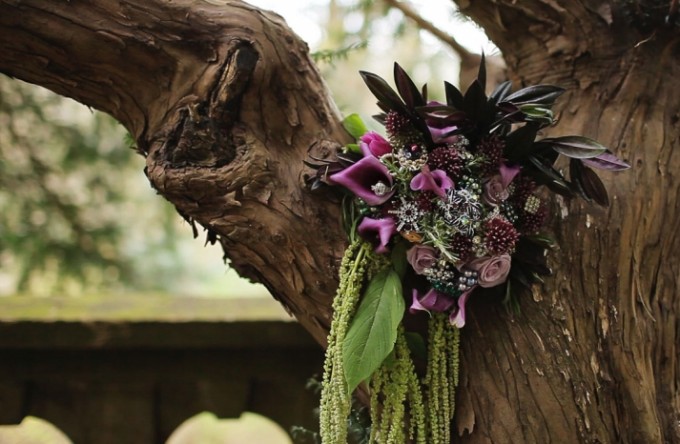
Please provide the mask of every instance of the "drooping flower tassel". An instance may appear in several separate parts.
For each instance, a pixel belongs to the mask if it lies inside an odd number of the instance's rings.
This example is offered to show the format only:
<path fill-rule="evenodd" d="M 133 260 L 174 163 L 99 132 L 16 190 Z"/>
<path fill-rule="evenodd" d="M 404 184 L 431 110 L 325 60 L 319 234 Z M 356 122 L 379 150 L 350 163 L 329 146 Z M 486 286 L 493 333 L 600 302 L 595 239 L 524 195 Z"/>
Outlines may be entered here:
<path fill-rule="evenodd" d="M 428 362 L 425 383 L 427 389 L 428 443 L 435 444 L 449 444 L 451 437 L 450 425 L 455 409 L 455 392 L 458 381 L 459 349 L 459 329 L 451 326 L 445 314 L 434 314 L 429 322 Z"/>
<path fill-rule="evenodd" d="M 343 355 L 342 344 L 360 298 L 364 279 L 367 271 L 367 260 L 372 248 L 369 244 L 356 241 L 347 248 L 342 260 L 340 270 L 340 283 L 333 304 L 333 317 L 327 345 L 322 383 L 320 410 L 320 433 L 323 444 L 345 444 L 347 440 L 347 418 L 350 412 L 351 404 L 351 397 L 346 384 L 343 369 Z"/>
<path fill-rule="evenodd" d="M 418 444 L 425 444 L 427 431 L 425 420 L 425 413 L 421 388 L 405 337 L 403 328 L 401 326 L 392 359 L 388 359 L 373 376 L 370 386 L 372 427 L 369 443 L 392 444 L 402 444 L 408 442 L 414 442 Z"/>

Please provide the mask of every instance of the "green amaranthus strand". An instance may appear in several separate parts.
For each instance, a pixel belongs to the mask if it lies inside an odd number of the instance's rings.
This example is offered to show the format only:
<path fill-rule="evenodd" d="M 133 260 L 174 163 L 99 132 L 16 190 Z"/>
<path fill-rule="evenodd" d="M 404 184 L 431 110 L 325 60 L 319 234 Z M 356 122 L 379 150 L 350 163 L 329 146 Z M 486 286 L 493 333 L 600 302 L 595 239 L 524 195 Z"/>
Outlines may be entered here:
<path fill-rule="evenodd" d="M 459 330 L 449 324 L 448 317 L 444 314 L 434 314 L 429 322 L 428 362 L 425 383 L 427 390 L 428 434 L 428 443 L 437 444 L 449 444 L 451 433 L 450 425 L 455 409 L 455 393 L 458 382 L 459 358 Z"/>
<path fill-rule="evenodd" d="M 420 385 L 405 337 L 403 328 L 401 326 L 394 349 L 393 359 L 389 360 L 375 373 L 370 384 L 372 428 L 369 443 L 394 444 L 402 444 L 407 442 L 407 430 L 409 439 L 419 444 L 426 444 L 426 437 L 425 410 Z M 407 422 L 411 425 L 406 426 Z"/>
<path fill-rule="evenodd" d="M 333 315 L 326 353 L 322 383 L 320 414 L 320 431 L 323 444 L 345 444 L 347 437 L 347 418 L 350 412 L 351 404 L 351 397 L 345 380 L 343 364 L 343 342 L 361 296 L 364 282 L 372 277 L 387 264 L 387 259 L 374 255 L 372 245 L 356 239 L 347 249 L 342 260 L 340 270 L 340 283 L 333 304 Z"/>

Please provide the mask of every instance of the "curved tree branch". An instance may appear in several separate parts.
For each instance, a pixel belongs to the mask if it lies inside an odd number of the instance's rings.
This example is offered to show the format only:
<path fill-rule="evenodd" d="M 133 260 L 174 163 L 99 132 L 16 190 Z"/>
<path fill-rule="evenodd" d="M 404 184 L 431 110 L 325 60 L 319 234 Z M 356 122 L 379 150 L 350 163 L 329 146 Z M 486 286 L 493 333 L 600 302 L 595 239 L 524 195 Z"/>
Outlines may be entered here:
<path fill-rule="evenodd" d="M 304 185 L 306 170 L 303 164 L 311 149 L 315 157 L 329 156 L 337 145 L 348 140 L 306 45 L 286 27 L 279 15 L 263 12 L 239 1 L 184 1 L 168 2 L 137 0 L 115 2 L 96 0 L 78 2 L 4 1 L 0 1 L 0 72 L 42 85 L 113 115 L 131 131 L 147 161 L 146 173 L 151 183 L 186 219 L 204 226 L 211 241 L 219 241 L 237 272 L 263 283 L 320 342 L 324 343 L 331 312 L 330 304 L 337 282 L 336 267 L 345 245 L 337 200 L 308 193 Z"/>
<path fill-rule="evenodd" d="M 471 301 L 469 324 L 461 336 L 464 361 L 456 418 L 459 433 L 475 430 L 463 440 L 469 443 L 621 442 L 625 443 L 680 442 L 680 353 L 680 299 L 676 291 L 680 282 L 679 185 L 680 158 L 671 154 L 680 149 L 678 34 L 663 23 L 667 9 L 662 7 L 661 23 L 639 21 L 633 7 L 652 8 L 657 2 L 553 0 L 459 0 L 460 7 L 482 25 L 503 52 L 514 78 L 527 83 L 555 83 L 572 89 L 563 102 L 559 128 L 546 132 L 553 135 L 582 134 L 599 139 L 636 167 L 631 173 L 605 178 L 613 195 L 611 209 L 598 209 L 574 201 L 554 205 L 554 228 L 562 249 L 555 254 L 555 275 L 533 297 L 521 300 L 521 313 L 513 316 L 498 308 L 498 301 L 481 297 Z M 338 202 L 330 195 L 314 195 L 304 187 L 308 150 L 323 158 L 348 139 L 305 46 L 278 17 L 237 1 L 86 0 L 67 2 L 0 0 L 0 71 L 42 85 L 114 115 L 132 132 L 145 156 L 150 183 L 188 219 L 204 226 L 210 240 L 219 241 L 239 273 L 264 283 L 322 344 L 330 321 L 330 301 L 337 285 L 337 263 L 345 246 Z M 635 47 L 655 30 L 654 38 Z"/>
<path fill-rule="evenodd" d="M 434 24 L 423 17 L 406 2 L 398 0 L 384 0 L 386 4 L 402 12 L 404 16 L 411 20 L 420 28 L 428 32 L 438 39 L 443 43 L 451 48 L 460 58 L 462 63 L 478 63 L 478 59 L 473 60 L 475 55 L 469 51 L 463 46 L 451 35 L 438 28 Z"/>

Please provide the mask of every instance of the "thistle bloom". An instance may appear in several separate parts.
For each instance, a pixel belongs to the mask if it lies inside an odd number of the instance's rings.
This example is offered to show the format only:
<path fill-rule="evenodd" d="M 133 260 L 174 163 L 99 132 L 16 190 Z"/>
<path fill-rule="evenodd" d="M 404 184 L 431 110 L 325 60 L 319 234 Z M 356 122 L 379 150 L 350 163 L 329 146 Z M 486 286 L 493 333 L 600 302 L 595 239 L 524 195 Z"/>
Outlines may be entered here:
<path fill-rule="evenodd" d="M 459 296 L 458 301 L 458 308 L 452 311 L 449 317 L 449 322 L 454 326 L 458 328 L 462 328 L 465 324 L 466 320 L 465 307 L 467 300 L 475 287 L 473 287 L 468 290 Z"/>
<path fill-rule="evenodd" d="M 387 218 L 375 219 L 367 217 L 364 217 L 357 228 L 359 234 L 366 239 L 373 242 L 377 241 L 377 245 L 374 252 L 383 254 L 388 252 L 387 244 L 388 244 L 392 236 L 397 233 L 396 224 L 393 218 L 389 217 Z"/>
<path fill-rule="evenodd" d="M 379 134 L 373 131 L 369 131 L 360 138 L 359 146 L 364 156 L 373 156 L 378 158 L 391 152 L 392 148 L 388 141 Z"/>
<path fill-rule="evenodd" d="M 454 184 L 453 182 L 446 174 L 443 170 L 438 170 L 430 171 L 429 167 L 425 164 L 422 168 L 420 173 L 413 177 L 410 183 L 410 188 L 415 191 L 417 190 L 422 191 L 431 191 L 442 198 L 446 198 L 446 190 L 453 188 Z"/>
<path fill-rule="evenodd" d="M 338 184 L 343 186 L 365 201 L 368 205 L 375 206 L 382 204 L 392 197 L 396 190 L 391 190 L 393 183 L 393 179 L 385 165 L 380 162 L 377 158 L 371 155 L 363 158 L 349 167 L 335 174 L 329 176 L 329 183 Z"/>
<path fill-rule="evenodd" d="M 412 303 L 409 309 L 410 314 L 414 314 L 418 311 L 426 311 L 429 313 L 430 311 L 441 312 L 447 311 L 455 303 L 454 299 L 449 296 L 434 289 L 431 289 L 422 296 L 417 289 L 413 289 L 412 296 Z"/>

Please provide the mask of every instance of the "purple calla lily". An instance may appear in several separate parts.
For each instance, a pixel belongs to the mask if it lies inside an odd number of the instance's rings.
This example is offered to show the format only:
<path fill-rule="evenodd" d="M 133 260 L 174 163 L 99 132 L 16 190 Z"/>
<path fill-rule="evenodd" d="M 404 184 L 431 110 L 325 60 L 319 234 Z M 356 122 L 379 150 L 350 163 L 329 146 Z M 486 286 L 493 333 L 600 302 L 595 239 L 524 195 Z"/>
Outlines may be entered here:
<path fill-rule="evenodd" d="M 410 314 L 414 314 L 418 311 L 427 311 L 443 312 L 449 309 L 455 302 L 452 298 L 445 294 L 441 293 L 434 289 L 430 289 L 427 293 L 421 296 L 417 289 L 413 289 L 412 296 L 412 303 L 409 309 Z"/>
<path fill-rule="evenodd" d="M 328 177 L 331 184 L 338 184 L 343 186 L 365 201 L 368 205 L 375 206 L 380 205 L 390 199 L 396 190 L 391 190 L 393 179 L 385 165 L 380 162 L 377 158 L 372 156 L 367 156 L 345 169 Z"/>
<path fill-rule="evenodd" d="M 386 139 L 385 139 L 379 134 L 373 131 L 369 131 L 360 138 L 359 146 L 364 156 L 373 156 L 378 158 L 384 155 L 392 152 L 392 147 Z"/>
<path fill-rule="evenodd" d="M 444 198 L 446 197 L 446 190 L 450 189 L 454 187 L 454 183 L 446 174 L 443 170 L 438 170 L 430 171 L 429 167 L 426 165 L 422 167 L 421 172 L 414 177 L 413 178 L 410 183 L 410 187 L 412 190 L 427 191 L 431 191 L 438 195 L 439 197 Z"/>
<path fill-rule="evenodd" d="M 459 296 L 458 301 L 458 308 L 452 311 L 449 317 L 449 322 L 454 326 L 458 328 L 462 328 L 465 324 L 466 320 L 465 311 L 465 305 L 468 299 L 472 292 L 476 287 L 472 287 Z"/>
<path fill-rule="evenodd" d="M 437 144 L 448 143 L 456 143 L 460 138 L 460 136 L 456 134 L 449 134 L 458 128 L 457 126 L 448 126 L 441 128 L 437 128 L 432 126 L 428 126 L 429 131 L 431 135 L 433 142 Z"/>
<path fill-rule="evenodd" d="M 510 166 L 505 163 L 502 163 L 499 169 L 499 172 L 501 177 L 501 181 L 503 188 L 507 188 L 515 177 L 520 171 L 520 165 L 514 165 Z"/>
<path fill-rule="evenodd" d="M 397 232 L 396 224 L 394 219 L 390 217 L 386 218 L 376 219 L 364 217 L 357 228 L 359 234 L 367 240 L 375 242 L 377 239 L 377 245 L 374 252 L 381 254 L 387 253 L 390 250 L 386 247 L 390 240 Z"/>

